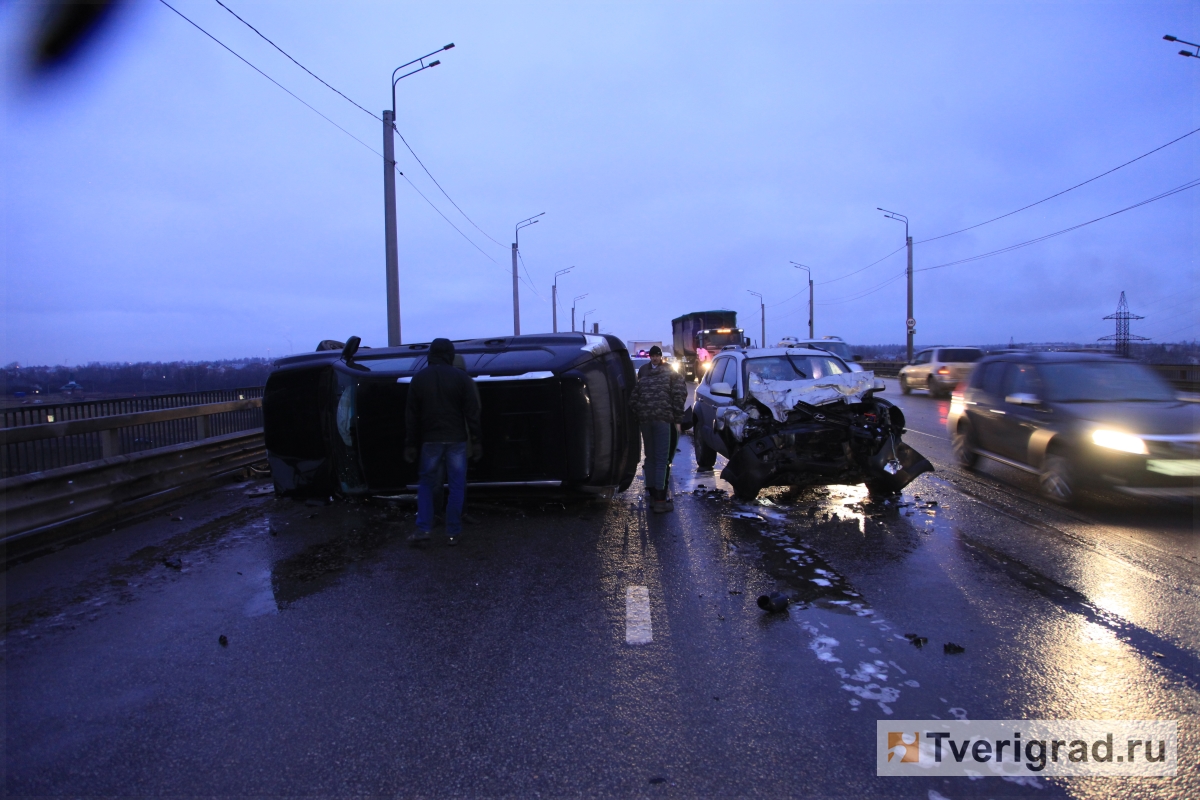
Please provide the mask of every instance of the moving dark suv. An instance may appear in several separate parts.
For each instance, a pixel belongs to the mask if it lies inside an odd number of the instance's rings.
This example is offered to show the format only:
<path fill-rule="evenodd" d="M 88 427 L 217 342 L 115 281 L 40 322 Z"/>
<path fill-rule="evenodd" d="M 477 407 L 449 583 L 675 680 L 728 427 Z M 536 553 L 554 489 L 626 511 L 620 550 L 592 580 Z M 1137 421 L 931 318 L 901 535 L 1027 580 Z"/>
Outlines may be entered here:
<path fill-rule="evenodd" d="M 1054 501 L 1070 505 L 1085 486 L 1109 488 L 1131 495 L 1150 497 L 1198 497 L 1197 479 L 1200 474 L 1200 404 L 1183 400 L 1155 371 L 1134 362 L 1096 353 L 1024 352 L 989 356 L 977 364 L 966 386 L 953 394 L 947 425 L 958 462 L 971 468 L 981 456 L 1038 475 L 1042 495 Z"/>

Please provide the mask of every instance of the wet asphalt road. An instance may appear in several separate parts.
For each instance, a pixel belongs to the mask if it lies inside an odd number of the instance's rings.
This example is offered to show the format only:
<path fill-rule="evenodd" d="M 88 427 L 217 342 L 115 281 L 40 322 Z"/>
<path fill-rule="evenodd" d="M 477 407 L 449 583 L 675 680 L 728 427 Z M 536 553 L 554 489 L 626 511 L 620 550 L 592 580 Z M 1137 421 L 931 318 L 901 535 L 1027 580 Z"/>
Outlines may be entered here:
<path fill-rule="evenodd" d="M 642 502 L 640 481 L 610 503 L 478 498 L 461 547 L 413 551 L 401 541 L 413 524 L 408 500 L 317 505 L 246 494 L 262 484 L 234 485 L 104 536 L 10 569 L 6 574 L 5 787 L 7 795 L 384 794 L 439 796 L 942 796 L 1200 797 L 1200 638 L 1196 613 L 1200 566 L 1195 507 L 1100 499 L 1081 512 L 1052 509 L 1032 496 L 1025 476 L 994 465 L 972 474 L 953 468 L 944 431 L 945 401 L 889 394 L 909 415 L 910 440 L 939 470 L 912 483 L 899 506 L 869 505 L 860 486 L 764 494 L 767 504 L 733 504 L 714 474 L 696 474 L 688 437 L 674 461 L 675 514 L 652 516 Z M 1180 772 L 1172 779 L 875 778 L 875 721 L 888 718 L 1174 719 L 1180 725 Z M 631 586 L 647 588 L 651 642 L 627 644 L 627 595 Z M 799 601 L 785 614 L 766 615 L 754 604 L 757 595 L 779 590 Z M 903 634 L 926 637 L 930 645 L 916 649 Z M 966 648 L 959 656 L 942 652 L 946 641 Z"/>

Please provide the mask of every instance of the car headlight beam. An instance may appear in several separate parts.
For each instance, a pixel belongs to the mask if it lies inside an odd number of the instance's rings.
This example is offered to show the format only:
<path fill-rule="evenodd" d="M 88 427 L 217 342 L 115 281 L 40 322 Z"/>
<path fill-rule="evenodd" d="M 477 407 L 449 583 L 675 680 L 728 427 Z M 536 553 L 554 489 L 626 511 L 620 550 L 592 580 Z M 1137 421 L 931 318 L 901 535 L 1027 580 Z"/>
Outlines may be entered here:
<path fill-rule="evenodd" d="M 1142 439 L 1136 436 L 1118 431 L 1103 429 L 1093 431 L 1092 438 L 1093 443 L 1104 448 L 1140 455 L 1148 455 L 1148 450 L 1146 444 Z"/>

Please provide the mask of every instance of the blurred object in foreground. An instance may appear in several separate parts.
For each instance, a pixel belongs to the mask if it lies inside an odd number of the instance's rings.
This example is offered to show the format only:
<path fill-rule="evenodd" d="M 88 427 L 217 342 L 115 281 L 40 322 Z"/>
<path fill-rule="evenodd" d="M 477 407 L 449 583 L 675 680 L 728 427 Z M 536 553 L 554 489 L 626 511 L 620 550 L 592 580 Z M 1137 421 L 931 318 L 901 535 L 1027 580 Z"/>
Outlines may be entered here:
<path fill-rule="evenodd" d="M 118 7 L 123 4 L 123 0 L 48 0 L 31 33 L 27 54 L 29 68 L 35 75 L 48 74 L 70 64 L 111 18 Z"/>

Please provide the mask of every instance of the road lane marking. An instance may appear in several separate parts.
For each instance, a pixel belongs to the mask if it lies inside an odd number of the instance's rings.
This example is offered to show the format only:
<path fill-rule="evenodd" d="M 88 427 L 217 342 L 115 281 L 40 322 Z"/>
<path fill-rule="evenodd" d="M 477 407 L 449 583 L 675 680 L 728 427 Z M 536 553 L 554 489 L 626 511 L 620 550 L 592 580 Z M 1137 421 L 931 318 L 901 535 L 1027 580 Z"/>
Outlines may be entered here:
<path fill-rule="evenodd" d="M 914 429 L 908 426 L 905 430 L 906 433 L 915 433 L 930 437 L 931 438 L 937 438 L 943 440 L 948 440 L 948 436 L 930 434 L 925 432 Z"/>
<path fill-rule="evenodd" d="M 631 645 L 642 644 L 652 643 L 652 630 L 648 590 L 647 586 L 636 586 L 632 585 L 627 587 L 626 598 L 626 642 Z"/>

